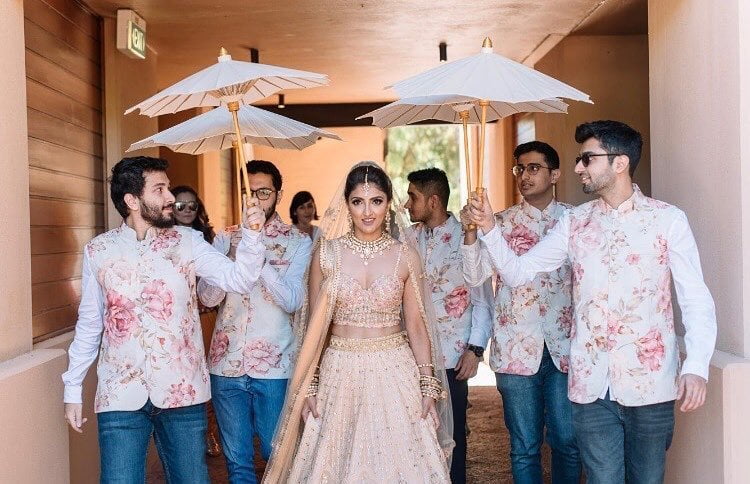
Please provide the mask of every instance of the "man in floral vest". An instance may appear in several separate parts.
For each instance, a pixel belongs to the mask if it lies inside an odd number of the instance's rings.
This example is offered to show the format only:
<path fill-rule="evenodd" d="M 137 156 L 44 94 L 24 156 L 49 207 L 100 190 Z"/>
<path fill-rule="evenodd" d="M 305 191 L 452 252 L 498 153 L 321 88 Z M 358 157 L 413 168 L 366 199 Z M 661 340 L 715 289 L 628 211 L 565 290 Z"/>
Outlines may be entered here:
<path fill-rule="evenodd" d="M 451 481 L 455 484 L 466 482 L 466 417 L 468 401 L 468 379 L 475 376 L 491 331 L 491 317 L 489 305 L 492 297 L 490 282 L 481 288 L 469 289 L 462 274 L 460 246 L 463 236 L 462 224 L 447 209 L 449 201 L 450 189 L 446 173 L 436 167 L 413 172 L 408 175 L 408 200 L 405 206 L 413 223 L 426 275 L 432 287 L 432 302 L 439 326 L 438 331 L 450 389 L 454 422 L 454 439 L 456 443 L 451 466 Z"/>
<path fill-rule="evenodd" d="M 572 284 L 570 265 L 566 260 L 557 270 L 538 274 L 532 282 L 513 288 L 497 279 L 494 309 L 493 338 L 490 365 L 496 373 L 497 387 L 502 396 L 505 423 L 510 433 L 512 474 L 516 483 L 542 483 L 541 447 L 546 437 L 552 451 L 552 478 L 554 483 L 578 484 L 581 473 L 581 463 L 573 429 L 571 404 L 567 397 L 567 378 L 572 320 L 571 289 Z M 538 140 L 518 145 L 514 152 L 515 164 L 512 171 L 519 191 L 523 197 L 522 202 L 494 215 L 495 224 L 516 255 L 525 254 L 550 231 L 570 205 L 556 202 L 553 190 L 560 176 L 558 153 L 548 144 Z M 462 249 L 465 263 L 477 266 L 479 251 L 475 230 L 467 233 Z M 481 277 L 490 278 L 493 274 L 491 265 L 478 266 L 486 271 Z M 469 216 L 467 209 L 461 212 L 463 220 Z"/>
<path fill-rule="evenodd" d="M 674 424 L 674 401 L 682 399 L 681 410 L 688 413 L 704 405 L 710 361 L 716 338 L 716 321 L 713 299 L 703 280 L 698 250 L 686 216 L 678 207 L 644 196 L 631 179 L 641 155 L 642 136 L 626 124 L 613 121 L 596 121 L 578 126 L 574 137 L 581 145 L 575 168 L 586 193 L 596 193 L 598 198 L 566 212 L 542 241 L 524 255 L 516 256 L 495 224 L 488 198 L 471 200 L 471 217 L 481 229 L 480 239 L 486 249 L 484 263 L 491 263 L 507 285 L 516 286 L 532 281 L 537 273 L 556 270 L 569 258 L 573 273 L 574 324 L 571 343 L 568 394 L 573 404 L 573 424 L 589 484 L 621 482 L 654 483 L 663 481 L 666 452 L 671 442 Z M 672 281 L 681 309 L 686 355 L 681 367 L 672 306 Z M 481 283 L 479 266 L 464 266 L 468 282 Z"/>
<path fill-rule="evenodd" d="M 121 226 L 98 236 L 86 245 L 83 252 L 82 294 L 74 341 L 69 348 L 69 369 L 63 374 L 66 419 L 74 430 L 81 432 L 86 419 L 82 417 L 82 383 L 88 369 L 98 355 L 98 385 L 95 402 L 98 423 L 101 463 L 101 482 L 144 482 L 147 450 L 152 433 L 169 482 L 209 483 L 205 458 L 206 414 L 204 404 L 211 396 L 203 346 L 196 294 L 196 277 L 231 291 L 246 292 L 251 290 L 260 276 L 263 262 L 263 248 L 258 232 L 247 228 L 262 223 L 263 213 L 257 205 L 246 208 L 236 262 L 219 253 L 205 241 L 201 233 L 186 227 L 174 226 L 173 207 L 174 197 L 169 190 L 166 161 L 147 156 L 122 159 L 112 170 L 110 190 L 113 204 L 125 220 Z"/>
<path fill-rule="evenodd" d="M 275 209 L 282 196 L 282 176 L 276 167 L 269 161 L 253 160 L 247 164 L 250 194 L 258 199 L 265 216 L 260 236 L 266 252 L 259 282 L 250 292 L 226 292 L 207 281 L 200 280 L 198 290 L 201 301 L 209 308 L 221 304 L 212 340 L 209 356 L 213 402 L 231 483 L 255 483 L 253 436 L 259 437 L 263 459 L 269 459 L 275 429 L 283 406 L 288 378 L 293 366 L 297 342 L 292 324 L 292 314 L 301 307 L 305 295 L 304 276 L 311 258 L 311 239 L 292 225 L 284 224 Z M 241 237 L 239 227 L 230 227 L 215 238 L 214 247 L 234 259 Z"/>

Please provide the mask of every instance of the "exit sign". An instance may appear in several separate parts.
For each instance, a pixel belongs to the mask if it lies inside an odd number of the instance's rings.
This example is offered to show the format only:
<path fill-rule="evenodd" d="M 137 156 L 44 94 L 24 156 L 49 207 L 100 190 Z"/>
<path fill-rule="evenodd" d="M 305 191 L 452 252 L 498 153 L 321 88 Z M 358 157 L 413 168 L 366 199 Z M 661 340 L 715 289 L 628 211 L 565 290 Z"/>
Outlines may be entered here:
<path fill-rule="evenodd" d="M 146 59 L 146 24 L 145 20 L 132 10 L 126 9 L 121 9 L 117 11 L 117 48 L 126 55 L 133 58 L 142 59 Z"/>

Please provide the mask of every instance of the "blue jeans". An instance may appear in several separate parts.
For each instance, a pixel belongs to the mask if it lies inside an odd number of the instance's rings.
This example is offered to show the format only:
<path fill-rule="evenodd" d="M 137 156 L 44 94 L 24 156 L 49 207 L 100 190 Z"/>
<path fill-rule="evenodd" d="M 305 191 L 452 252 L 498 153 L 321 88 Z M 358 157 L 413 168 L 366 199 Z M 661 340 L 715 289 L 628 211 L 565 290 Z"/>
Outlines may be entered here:
<path fill-rule="evenodd" d="M 674 426 L 674 401 L 636 407 L 627 407 L 609 399 L 608 394 L 604 399 L 600 399 L 588 404 L 573 404 L 573 420 L 585 470 L 588 484 L 608 484 L 612 483 L 651 484 L 663 483 L 666 453 L 671 443 Z"/>
<path fill-rule="evenodd" d="M 288 379 L 258 379 L 247 376 L 235 377 L 224 377 L 211 374 L 212 401 L 218 424 L 223 450 L 227 463 L 229 479 L 232 484 L 257 483 L 254 464 L 254 452 L 253 439 L 256 434 L 260 438 L 262 457 L 267 460 L 270 456 L 272 441 L 277 423 L 283 406 Z"/>
<path fill-rule="evenodd" d="M 542 484 L 541 448 L 545 435 L 552 452 L 552 483 L 557 484 L 579 484 L 581 472 L 581 464 L 572 423 L 571 404 L 567 396 L 567 375 L 556 368 L 545 344 L 541 365 L 537 373 L 529 376 L 506 374 L 496 374 L 498 389 L 502 396 L 505 423 L 510 435 L 512 473 L 515 484 Z"/>
<path fill-rule="evenodd" d="M 146 474 L 146 460 L 149 441 L 153 433 L 157 450 L 163 465 L 167 483 L 184 483 L 209 484 L 209 479 L 205 456 L 206 451 L 205 436 L 207 426 L 205 404 L 201 404 L 178 408 L 162 409 L 155 407 L 149 399 L 141 409 L 134 411 L 118 411 L 104 412 L 97 414 L 101 464 L 101 483 L 120 483 L 124 484 L 145 483 Z"/>

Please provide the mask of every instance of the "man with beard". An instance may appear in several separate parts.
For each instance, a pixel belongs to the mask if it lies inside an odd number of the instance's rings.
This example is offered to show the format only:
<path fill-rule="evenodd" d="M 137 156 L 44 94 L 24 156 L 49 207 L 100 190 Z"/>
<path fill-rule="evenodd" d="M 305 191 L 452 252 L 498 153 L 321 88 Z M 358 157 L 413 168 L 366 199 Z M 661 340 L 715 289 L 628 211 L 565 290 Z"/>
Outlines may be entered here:
<path fill-rule="evenodd" d="M 82 432 L 82 383 L 88 368 L 99 355 L 96 401 L 101 463 L 101 482 L 144 482 L 148 443 L 152 433 L 169 482 L 209 483 L 205 457 L 206 414 L 204 404 L 211 396 L 195 291 L 197 276 L 227 290 L 249 292 L 260 276 L 263 254 L 258 232 L 247 228 L 263 222 L 263 214 L 259 206 L 247 206 L 243 218 L 242 236 L 235 263 L 205 242 L 202 234 L 187 227 L 174 226 L 173 210 L 174 198 L 169 189 L 166 160 L 147 157 L 123 158 L 112 170 L 110 189 L 112 202 L 124 219 L 122 226 L 95 237 L 83 250 L 82 295 L 74 340 L 69 349 L 69 369 L 63 375 L 66 420 L 75 431 Z"/>
<path fill-rule="evenodd" d="M 579 484 L 581 465 L 572 424 L 571 404 L 567 397 L 567 385 L 572 317 L 570 264 L 565 262 L 556 270 L 538 275 L 529 283 L 513 288 L 497 279 L 494 309 L 494 321 L 490 365 L 496 373 L 497 387 L 502 396 L 504 419 L 510 435 L 512 475 L 515 483 L 542 483 L 541 447 L 546 437 L 552 451 L 552 481 L 561 484 Z M 522 202 L 494 215 L 495 225 L 517 255 L 528 251 L 553 228 L 564 212 L 572 206 L 555 201 L 554 188 L 560 176 L 558 153 L 549 145 L 538 140 L 518 145 L 514 152 L 515 165 L 512 170 L 519 191 L 523 197 Z M 463 248 L 464 260 L 470 265 L 478 256 L 476 230 L 467 233 Z M 487 270 L 482 276 L 486 279 L 493 276 L 490 266 L 479 266 Z M 468 212 L 465 208 L 461 216 L 468 223 Z"/>
<path fill-rule="evenodd" d="M 489 338 L 492 324 L 489 305 L 492 289 L 489 281 L 484 287 L 472 289 L 467 287 L 462 271 L 460 250 L 463 231 L 461 224 L 452 213 L 447 210 L 450 192 L 449 183 L 445 172 L 436 168 L 429 168 L 409 173 L 408 200 L 405 207 L 410 213 L 426 275 L 432 288 L 431 300 L 439 325 L 438 332 L 450 390 L 454 424 L 453 438 L 456 443 L 451 464 L 450 476 L 453 484 L 466 483 L 466 418 L 468 402 L 468 379 L 475 376 Z"/>
<path fill-rule="evenodd" d="M 517 286 L 532 280 L 537 273 L 553 271 L 570 258 L 573 275 L 573 301 L 575 309 L 571 343 L 568 394 L 573 404 L 573 425 L 589 484 L 621 482 L 652 483 L 663 482 L 666 453 L 673 435 L 675 400 L 683 399 L 680 409 L 689 413 L 705 403 L 707 377 L 716 337 L 716 320 L 713 299 L 703 280 L 698 251 L 686 215 L 675 206 L 644 196 L 631 179 L 641 155 L 642 135 L 622 122 L 596 121 L 577 126 L 575 140 L 581 144 L 575 167 L 586 193 L 597 193 L 598 198 L 566 212 L 544 239 L 523 256 L 515 255 L 495 225 L 489 201 L 471 198 L 471 218 L 481 229 L 480 239 L 487 250 L 477 264 L 465 264 L 465 274 L 470 283 L 481 283 L 479 265 L 491 264 L 509 286 Z M 674 326 L 671 287 L 673 281 L 679 303 L 685 332 L 686 358 L 680 371 L 679 350 Z"/>
<path fill-rule="evenodd" d="M 265 247 L 265 260 L 258 284 L 249 292 L 226 291 L 202 280 L 197 289 L 201 300 L 208 307 L 220 305 L 209 354 L 209 368 L 214 406 L 230 481 L 234 483 L 255 483 L 253 436 L 259 437 L 263 459 L 269 459 L 273 436 L 283 405 L 287 383 L 294 361 L 296 346 L 301 335 L 296 335 L 292 323 L 292 314 L 301 307 L 305 295 L 304 276 L 311 258 L 312 239 L 292 225 L 285 224 L 275 210 L 282 195 L 282 176 L 276 167 L 269 161 L 254 160 L 247 163 L 250 194 L 258 199 L 265 216 L 260 238 Z M 214 246 L 231 258 L 235 257 L 241 233 L 239 227 L 230 227 L 215 237 Z"/>

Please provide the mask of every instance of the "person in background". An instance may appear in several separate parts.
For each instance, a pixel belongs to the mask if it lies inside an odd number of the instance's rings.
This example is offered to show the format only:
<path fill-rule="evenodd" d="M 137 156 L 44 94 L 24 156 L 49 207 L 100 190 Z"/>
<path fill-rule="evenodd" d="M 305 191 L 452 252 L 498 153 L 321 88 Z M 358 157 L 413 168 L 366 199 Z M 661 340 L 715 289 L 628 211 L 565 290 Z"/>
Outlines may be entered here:
<path fill-rule="evenodd" d="M 197 193 L 191 186 L 181 185 L 170 190 L 175 198 L 174 207 L 174 218 L 177 225 L 190 227 L 202 233 L 206 242 L 213 243 L 215 233 L 204 205 Z M 212 404 L 208 401 L 207 405 L 208 429 L 206 436 L 207 452 L 210 456 L 217 456 L 221 454 L 221 448 L 217 437 L 218 427 Z M 207 307 L 199 302 L 199 310 L 202 330 L 204 337 L 204 346 L 208 348 L 210 341 L 210 336 L 213 332 L 216 319 L 216 309 Z"/>
<path fill-rule="evenodd" d="M 314 242 L 317 238 L 319 234 L 319 228 L 311 223 L 319 219 L 315 202 L 311 193 L 307 191 L 301 191 L 296 193 L 292 199 L 290 207 L 290 218 L 293 224 L 299 231 L 308 235 Z"/>
<path fill-rule="evenodd" d="M 214 230 L 209 221 L 209 218 L 204 205 L 197 193 L 191 186 L 181 185 L 170 189 L 175 198 L 174 209 L 175 224 L 190 227 L 202 233 L 204 238 L 208 243 L 212 243 L 215 236 Z"/>

